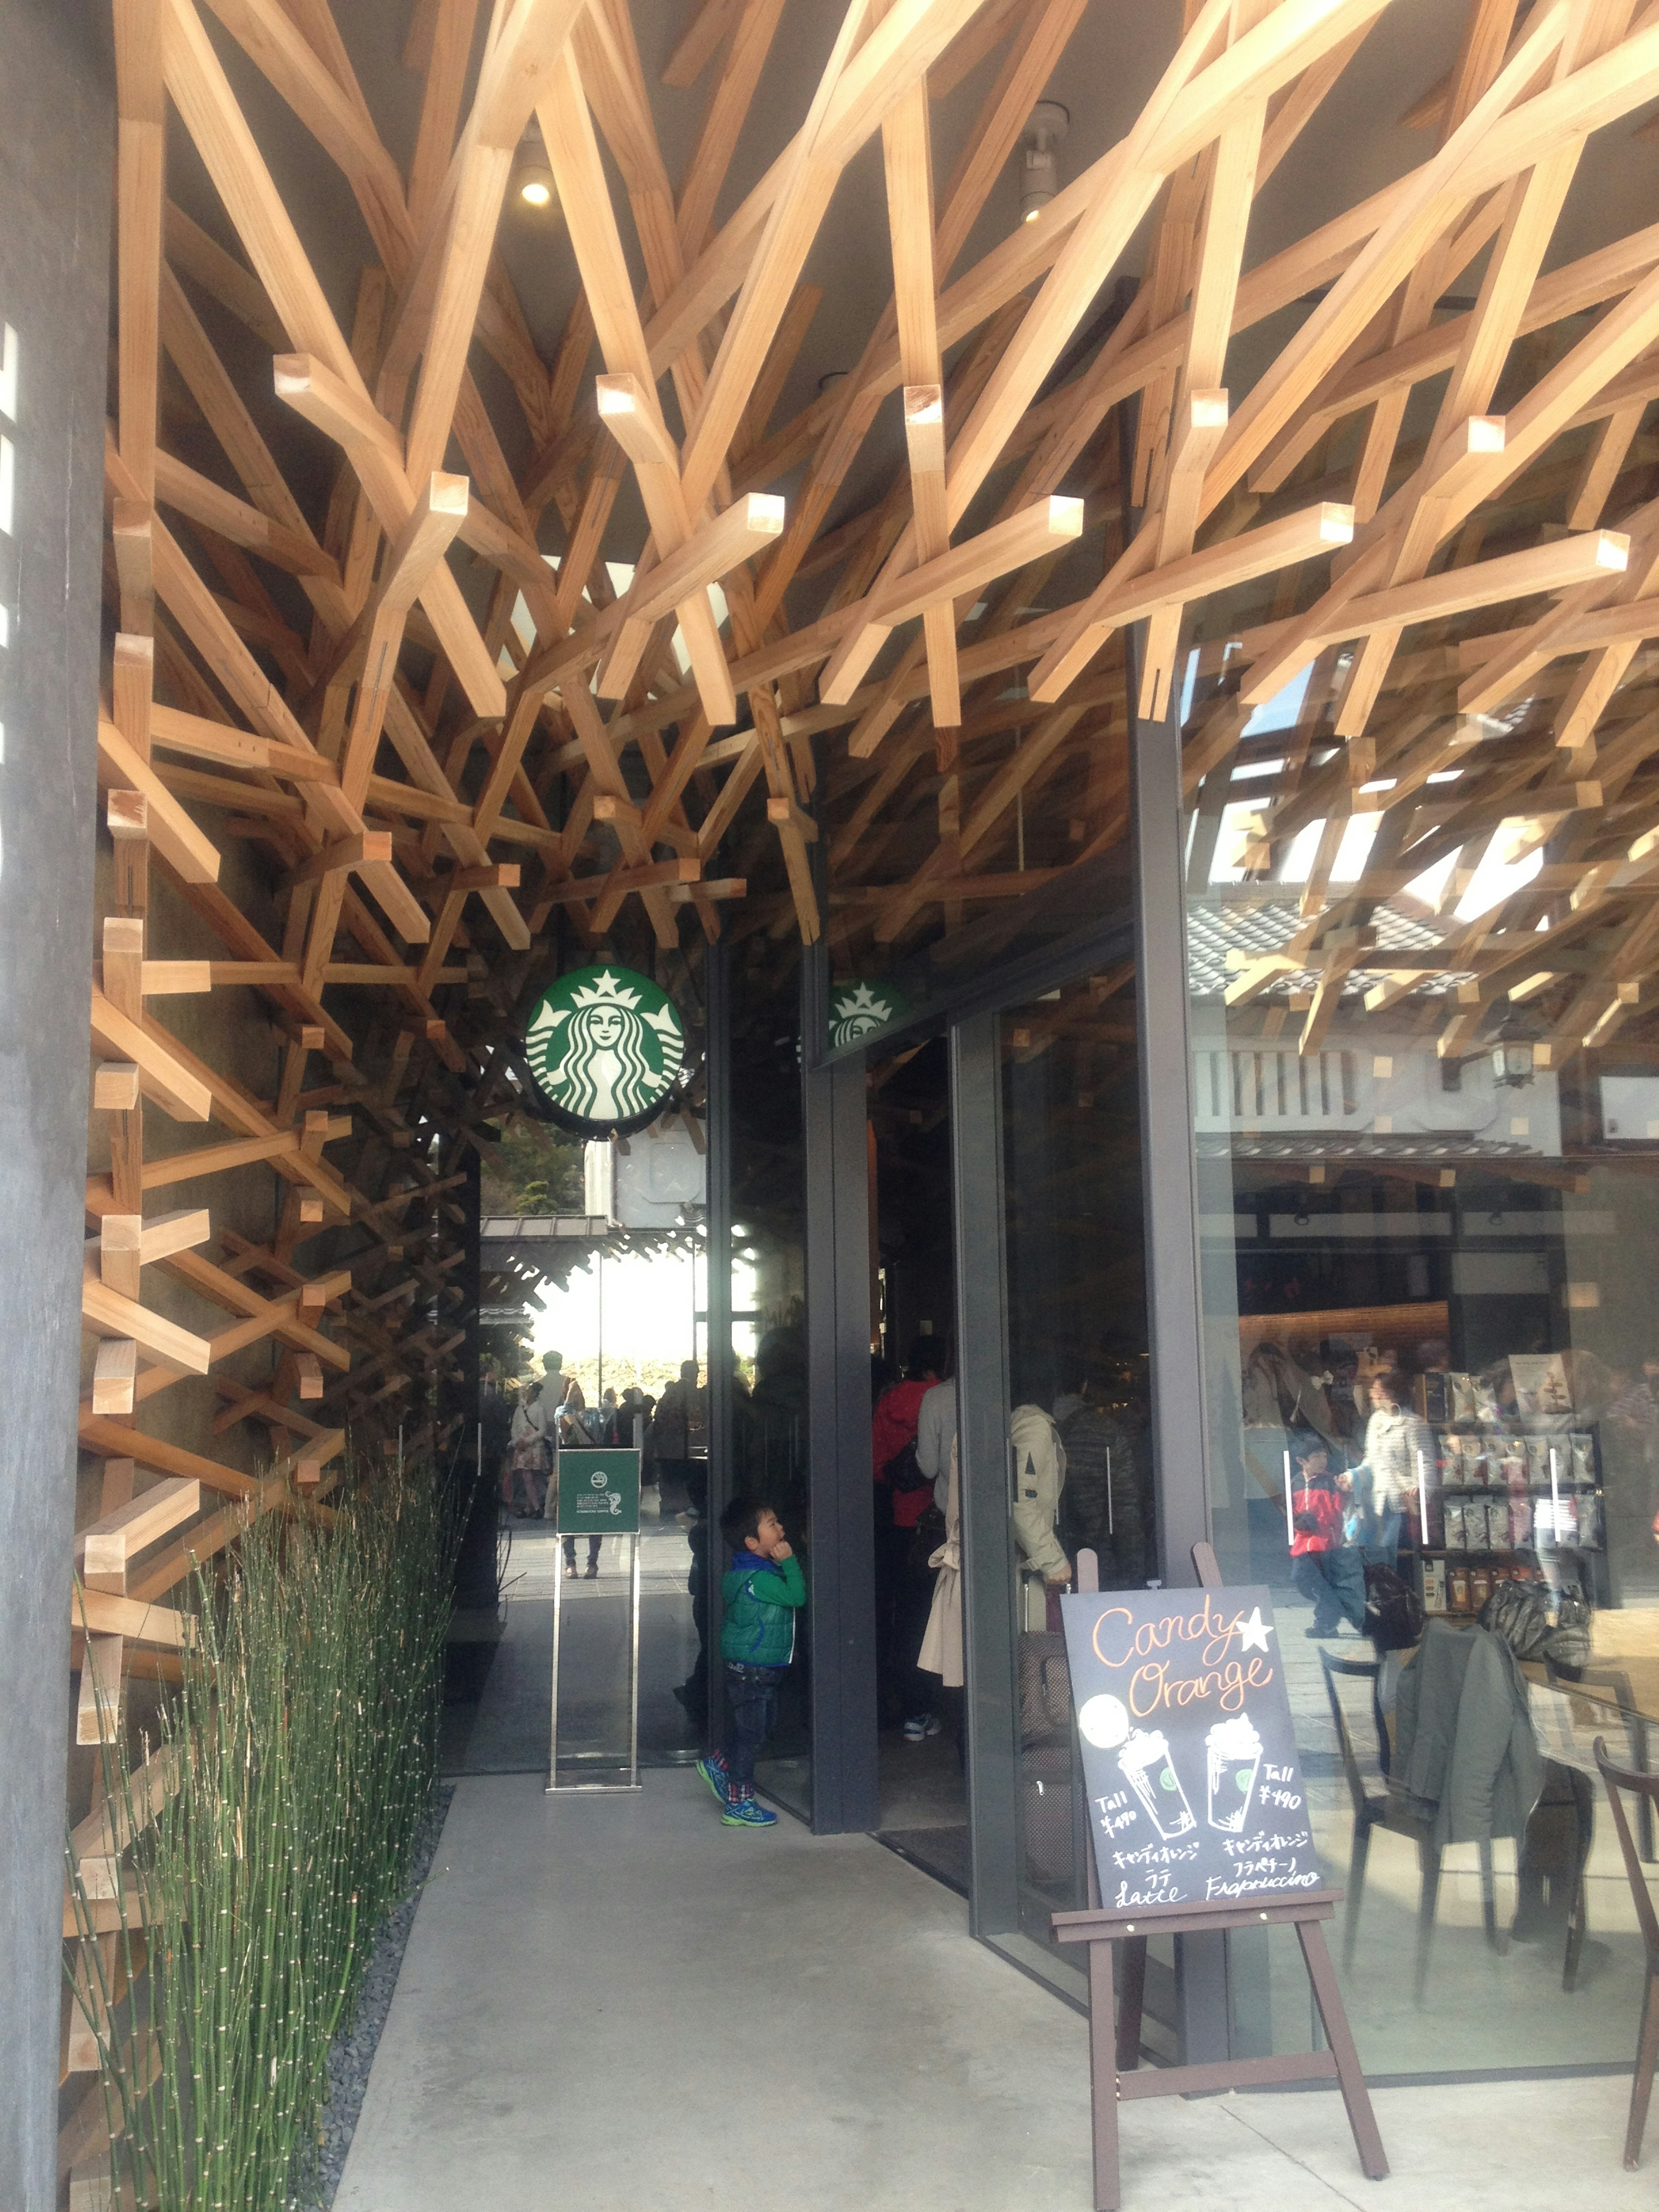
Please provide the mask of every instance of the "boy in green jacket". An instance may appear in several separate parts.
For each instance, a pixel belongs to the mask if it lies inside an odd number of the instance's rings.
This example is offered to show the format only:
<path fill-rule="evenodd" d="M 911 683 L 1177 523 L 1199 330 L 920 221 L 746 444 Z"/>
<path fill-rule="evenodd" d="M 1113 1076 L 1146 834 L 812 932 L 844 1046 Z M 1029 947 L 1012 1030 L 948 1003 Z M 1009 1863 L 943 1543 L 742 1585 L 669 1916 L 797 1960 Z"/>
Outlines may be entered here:
<path fill-rule="evenodd" d="M 806 1601 L 805 1575 L 774 1511 L 753 1498 L 736 1498 L 720 1515 L 720 1530 L 732 1558 L 722 1584 L 724 1614 L 721 1638 L 728 1711 L 726 1748 L 699 1762 L 699 1770 L 721 1806 L 723 1824 L 755 1829 L 775 1825 L 777 1814 L 757 1802 L 753 1789 L 756 1760 L 775 1723 L 778 1686 L 793 1656 L 797 1610 Z"/>

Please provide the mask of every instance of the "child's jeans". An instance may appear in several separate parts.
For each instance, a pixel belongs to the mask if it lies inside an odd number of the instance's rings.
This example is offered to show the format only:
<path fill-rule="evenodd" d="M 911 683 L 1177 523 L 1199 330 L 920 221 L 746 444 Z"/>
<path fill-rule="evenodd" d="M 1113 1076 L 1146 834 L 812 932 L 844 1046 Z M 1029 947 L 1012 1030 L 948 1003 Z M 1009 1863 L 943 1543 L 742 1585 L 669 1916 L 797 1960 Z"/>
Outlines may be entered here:
<path fill-rule="evenodd" d="M 1356 1631 L 1363 1631 L 1365 1596 L 1361 1552 L 1356 1547 L 1340 1547 L 1316 1553 L 1302 1553 L 1291 1560 L 1291 1580 L 1298 1593 L 1313 1604 L 1315 1628 L 1327 1633 L 1334 1630 L 1339 1619 L 1346 1618 Z"/>
<path fill-rule="evenodd" d="M 730 1785 L 735 1792 L 752 1790 L 757 1758 L 775 1723 L 778 1687 L 787 1669 L 728 1661 L 724 1665 L 728 1714 L 726 1754 Z"/>

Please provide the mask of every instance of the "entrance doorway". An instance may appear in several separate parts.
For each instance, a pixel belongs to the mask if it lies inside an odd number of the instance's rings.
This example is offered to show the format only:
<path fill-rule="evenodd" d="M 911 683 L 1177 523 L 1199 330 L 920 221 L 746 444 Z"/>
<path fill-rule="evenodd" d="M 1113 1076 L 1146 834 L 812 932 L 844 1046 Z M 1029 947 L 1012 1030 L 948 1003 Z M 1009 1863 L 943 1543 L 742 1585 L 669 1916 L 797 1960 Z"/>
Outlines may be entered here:
<path fill-rule="evenodd" d="M 559 1454 L 595 1448 L 641 1452 L 638 1759 L 642 1765 L 688 1764 L 700 1755 L 707 1713 L 708 1434 L 705 1259 L 695 1236 L 622 1231 L 582 1249 L 529 1310 L 529 1345 L 520 1346 L 507 1394 L 518 1419 L 481 1474 L 497 1495 L 499 1603 L 493 1623 L 468 1625 L 483 1657 L 446 1711 L 446 1772 L 545 1771 L 549 1762 L 556 1606 L 560 1613 L 558 1753 L 561 1779 L 605 1778 L 629 1762 L 633 1536 L 559 1536 L 555 1523 Z M 520 1450 L 532 1426 L 546 1441 Z"/>

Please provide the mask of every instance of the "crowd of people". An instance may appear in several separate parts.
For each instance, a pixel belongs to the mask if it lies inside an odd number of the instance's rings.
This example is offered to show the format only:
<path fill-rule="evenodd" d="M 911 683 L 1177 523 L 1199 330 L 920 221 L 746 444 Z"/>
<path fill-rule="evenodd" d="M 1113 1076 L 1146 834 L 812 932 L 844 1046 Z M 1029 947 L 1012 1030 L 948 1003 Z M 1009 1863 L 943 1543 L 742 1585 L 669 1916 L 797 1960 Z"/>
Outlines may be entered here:
<path fill-rule="evenodd" d="M 880 1722 L 918 1744 L 940 1735 L 949 1721 L 960 1744 L 963 1673 L 957 1390 L 945 1339 L 922 1334 L 910 1346 L 900 1376 L 876 1358 L 872 1370 L 877 1679 Z M 502 1510 L 522 1520 L 551 1514 L 562 1449 L 622 1446 L 641 1449 L 642 1491 L 656 1488 L 659 1515 L 678 1519 L 692 1551 L 689 1581 L 698 1652 L 690 1677 L 676 1692 L 694 1727 L 706 1719 L 714 1538 L 708 1520 L 708 1393 L 690 1359 L 656 1399 L 641 1389 L 605 1389 L 593 1407 L 558 1352 L 546 1353 L 539 1374 L 485 1386 L 485 1447 L 498 1473 Z M 1069 1584 L 1078 1550 L 1093 1548 L 1105 1583 L 1135 1587 L 1157 1571 L 1148 1459 L 1135 1414 L 1086 1361 L 1063 1365 L 1052 1408 L 1030 1401 L 1012 1409 L 1008 1441 L 1018 1468 L 1011 1524 L 1018 1567 L 1038 1595 Z M 741 1522 L 720 1528 L 726 1583 L 738 1573 L 745 1601 L 797 1607 L 793 1577 L 769 1580 L 793 1554 L 778 1530 L 806 1530 L 805 1361 L 799 1328 L 769 1329 L 757 1348 L 752 1386 L 734 1378 L 730 1449 Z M 753 1741 L 732 1742 L 730 1770 L 716 1759 L 708 1779 L 734 1804 L 748 1805 Z M 771 1733 L 782 1673 L 768 1645 L 765 1710 L 744 1714 L 745 1735 Z M 762 1664 L 721 1637 L 726 1668 Z M 591 1538 L 584 1572 L 597 1579 L 602 1540 Z M 564 1575 L 577 1577 L 576 1539 L 564 1538 Z"/>
<path fill-rule="evenodd" d="M 687 1532 L 696 1661 L 677 1694 L 695 1729 L 707 1720 L 714 1559 L 722 1558 L 723 1626 L 720 1643 L 729 1722 L 724 1744 L 700 1765 L 729 1826 L 768 1826 L 776 1817 L 754 1800 L 755 1759 L 777 1729 L 780 1692 L 802 1655 L 796 1634 L 807 1583 L 794 1547 L 807 1532 L 805 1359 L 799 1328 L 778 1326 L 758 1346 L 752 1386 L 733 1378 L 729 1448 L 735 1490 L 715 1532 L 708 1520 L 708 1394 L 690 1359 L 656 1399 L 641 1388 L 605 1389 L 592 1407 L 557 1352 L 543 1356 L 540 1374 L 486 1384 L 484 1436 L 506 1513 L 539 1519 L 552 1510 L 562 1450 L 630 1446 L 641 1451 L 641 1486 Z M 945 1340 L 925 1334 L 910 1344 L 901 1374 L 872 1359 L 872 1418 L 878 1704 L 880 1724 L 919 1744 L 951 1729 L 962 1746 L 963 1665 L 957 1389 Z M 1406 1377 L 1393 1366 L 1352 1377 L 1352 1415 L 1340 1420 L 1335 1376 L 1308 1377 L 1267 1343 L 1252 1358 L 1245 1390 L 1277 1409 L 1291 1460 L 1289 1547 L 1293 1583 L 1314 1609 L 1310 1637 L 1371 1633 L 1395 1576 L 1408 1505 L 1434 1439 Z M 1055 1627 L 1054 1597 L 1073 1583 L 1079 1552 L 1094 1552 L 1103 1588 L 1139 1588 L 1158 1571 L 1152 1476 L 1144 1412 L 1110 1360 L 1063 1357 L 1048 1368 L 1052 1401 L 1030 1386 L 1009 1414 L 1010 1531 L 1022 1631 Z M 1592 1397 L 1620 1448 L 1650 1473 L 1659 1458 L 1659 1358 L 1637 1370 L 1573 1372 L 1581 1405 Z M 589 1538 L 586 1576 L 598 1578 L 601 1539 Z M 578 1575 L 574 1537 L 563 1538 L 564 1574 Z"/>

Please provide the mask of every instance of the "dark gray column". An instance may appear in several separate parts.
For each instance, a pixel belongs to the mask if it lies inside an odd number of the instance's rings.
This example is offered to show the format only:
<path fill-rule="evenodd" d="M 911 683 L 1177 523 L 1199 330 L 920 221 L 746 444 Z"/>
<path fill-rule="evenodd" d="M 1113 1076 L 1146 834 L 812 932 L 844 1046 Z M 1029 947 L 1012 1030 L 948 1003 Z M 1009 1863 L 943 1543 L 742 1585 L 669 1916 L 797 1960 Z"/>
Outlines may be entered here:
<path fill-rule="evenodd" d="M 0 2202 L 11 2212 L 49 2212 L 56 2200 L 56 2102 L 61 1972 L 62 1850 L 69 1705 L 69 1604 L 81 1341 L 78 1286 L 83 1224 L 100 629 L 103 449 L 113 121 L 107 10 L 51 0 L 0 0 L 0 433 L 10 447 L 12 521 L 0 531 L 0 2009 L 11 2024 L 0 2080 Z"/>
<path fill-rule="evenodd" d="M 705 962 L 707 1182 L 706 1237 L 709 1257 L 707 1287 L 708 1441 L 710 1463 L 709 1516 L 715 1519 L 731 1494 L 732 1352 L 731 1340 L 732 1149 L 731 1088 L 731 967 L 728 947 L 719 940 L 708 948 Z"/>
<path fill-rule="evenodd" d="M 874 1632 L 874 1572 L 871 1445 L 868 1181 L 866 1067 L 862 1054 L 813 1072 L 810 1055 L 827 1036 L 828 951 L 822 939 L 804 956 L 802 1000 L 811 1479 L 813 1826 L 822 1834 L 869 1830 L 878 1821 Z"/>
<path fill-rule="evenodd" d="M 1007 1427 L 1011 1395 L 1007 1374 L 998 1015 L 987 1012 L 962 1020 L 951 1031 L 951 1089 L 955 1223 L 959 1470 L 971 1856 L 970 1926 L 979 1936 L 1007 1936 L 1018 1930 L 1017 1727 L 1014 1709 L 1014 1601 L 1008 1548 L 1010 1487 Z"/>
<path fill-rule="evenodd" d="M 1146 722 L 1133 714 L 1143 631 L 1133 633 L 1127 673 L 1131 722 L 1132 811 L 1136 854 L 1135 885 L 1139 1089 L 1154 1462 L 1163 1577 L 1176 1586 L 1196 1583 L 1190 1547 L 1209 1535 L 1204 1358 L 1189 1026 L 1181 754 L 1181 655 L 1166 717 Z M 1223 2059 L 1230 2052 L 1227 1939 L 1219 1935 L 1176 1939 L 1176 1993 L 1183 2057 L 1192 2064 Z"/>
<path fill-rule="evenodd" d="M 722 940 L 709 946 L 705 963 L 707 1184 L 706 1217 L 708 1444 L 709 1460 L 705 1545 L 718 1528 L 720 1515 L 733 1492 L 732 1454 L 732 964 L 728 945 Z M 718 1639 L 720 1598 L 720 1577 L 712 1577 L 708 1596 L 711 1646 L 708 1668 L 707 1742 L 715 1747 L 724 1740 L 724 1675 L 714 1644 Z M 705 1547 L 693 1572 L 707 1573 L 711 1553 Z"/>
<path fill-rule="evenodd" d="M 1200 1260 L 1188 1011 L 1179 678 L 1165 719 L 1145 722 L 1133 714 L 1141 635 L 1137 629 L 1129 657 L 1133 825 L 1136 854 L 1135 889 L 1139 1091 L 1152 1381 L 1152 1441 L 1159 1515 L 1161 1573 L 1171 1585 L 1194 1585 L 1191 1546 L 1209 1537 Z"/>

